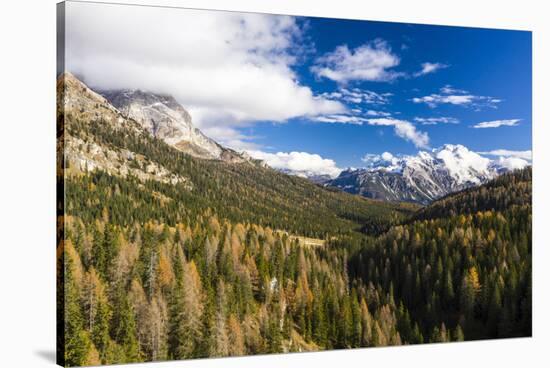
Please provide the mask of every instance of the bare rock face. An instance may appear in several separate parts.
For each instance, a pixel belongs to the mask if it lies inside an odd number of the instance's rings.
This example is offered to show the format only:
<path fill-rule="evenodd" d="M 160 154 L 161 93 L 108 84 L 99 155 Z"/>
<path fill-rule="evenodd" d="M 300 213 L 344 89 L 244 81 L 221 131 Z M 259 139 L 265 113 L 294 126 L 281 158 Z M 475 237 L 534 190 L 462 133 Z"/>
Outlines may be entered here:
<path fill-rule="evenodd" d="M 91 89 L 71 73 L 65 72 L 58 77 L 57 82 L 57 94 L 58 112 L 62 111 L 66 114 L 71 114 L 75 119 L 79 119 L 83 121 L 95 120 L 100 119 L 115 126 L 127 123 L 126 120 L 116 108 L 110 104 L 108 100 Z"/>
<path fill-rule="evenodd" d="M 212 139 L 208 137 L 193 125 L 191 116 L 172 96 L 136 90 L 120 90 L 116 91 L 105 91 L 101 94 L 114 106 L 126 116 L 136 121 L 155 137 L 162 140 L 181 151 L 200 158 L 221 160 L 232 163 L 243 162 L 247 159 L 237 152 L 222 146 Z"/>
<path fill-rule="evenodd" d="M 75 124 L 87 125 L 93 121 L 111 125 L 115 130 L 122 129 L 140 134 L 147 134 L 139 124 L 132 120 L 127 118 L 106 99 L 88 87 L 71 73 L 66 72 L 59 76 L 57 81 L 58 107 L 58 118 L 63 119 L 58 138 L 58 154 L 64 157 L 65 175 L 75 175 L 96 170 L 101 170 L 111 175 L 126 177 L 130 175 L 141 181 L 155 180 L 164 183 L 181 184 L 188 190 L 192 190 L 192 183 L 186 178 L 172 172 L 161 165 L 131 151 L 100 144 L 94 140 L 92 136 L 88 135 L 83 139 L 71 134 Z"/>

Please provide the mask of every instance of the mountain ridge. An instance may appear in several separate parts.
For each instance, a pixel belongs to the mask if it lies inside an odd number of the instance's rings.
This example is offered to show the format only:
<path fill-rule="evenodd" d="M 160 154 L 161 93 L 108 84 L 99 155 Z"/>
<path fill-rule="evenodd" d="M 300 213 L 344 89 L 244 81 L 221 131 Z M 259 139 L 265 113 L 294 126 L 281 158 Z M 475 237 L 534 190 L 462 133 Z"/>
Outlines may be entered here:
<path fill-rule="evenodd" d="M 394 201 L 416 202 L 425 205 L 448 194 L 485 183 L 503 173 L 512 170 L 495 160 L 491 160 L 476 153 L 461 145 L 446 144 L 439 148 L 431 151 L 420 151 L 417 155 L 396 157 L 388 153 L 366 157 L 368 167 L 364 168 L 343 170 L 337 178 L 325 181 L 322 185 L 335 187 L 347 192 L 364 196 L 370 198 Z"/>
<path fill-rule="evenodd" d="M 140 124 L 125 116 L 101 97 L 90 93 L 83 83 L 74 78 L 67 83 L 60 83 L 60 90 L 64 95 L 58 119 L 63 119 L 64 134 L 58 147 L 65 159 L 65 176 L 69 195 L 89 196 L 87 201 L 74 197 L 72 203 L 84 205 L 68 209 L 68 215 L 89 211 L 88 206 L 93 203 L 94 211 L 101 211 L 101 206 L 110 206 L 118 208 L 120 212 L 111 212 L 111 220 L 125 225 L 130 218 L 146 221 L 144 208 L 121 208 L 137 200 L 133 196 L 144 196 L 152 203 L 161 202 L 156 206 L 162 209 L 162 218 L 170 224 L 214 210 L 221 218 L 257 224 L 285 230 L 295 234 L 323 237 L 325 229 L 331 229 L 335 233 L 347 233 L 356 231 L 369 218 L 382 218 L 382 222 L 393 222 L 411 212 L 416 207 L 376 201 L 321 187 L 304 178 L 287 175 L 270 168 L 249 161 L 230 163 L 220 160 L 201 159 L 178 150 L 161 139 L 154 136 Z M 114 196 L 103 192 L 110 192 L 112 187 L 121 192 Z M 93 191 L 81 189 L 90 187 L 98 188 Z M 64 101 L 71 102 L 65 107 Z"/>
<path fill-rule="evenodd" d="M 125 116 L 136 121 L 144 127 L 149 133 L 181 151 L 196 157 L 206 159 L 215 159 L 233 163 L 249 161 L 249 157 L 224 146 L 204 134 L 201 130 L 194 126 L 191 115 L 172 95 L 155 93 L 138 89 L 122 89 L 120 90 L 105 90 L 99 92 L 105 98 Z"/>

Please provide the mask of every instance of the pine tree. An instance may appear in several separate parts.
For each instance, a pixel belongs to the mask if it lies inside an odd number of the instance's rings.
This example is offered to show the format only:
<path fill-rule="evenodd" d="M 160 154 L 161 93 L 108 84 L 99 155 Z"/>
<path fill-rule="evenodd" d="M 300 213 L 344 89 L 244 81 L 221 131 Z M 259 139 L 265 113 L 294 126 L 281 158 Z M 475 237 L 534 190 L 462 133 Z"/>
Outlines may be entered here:
<path fill-rule="evenodd" d="M 225 292 L 225 284 L 220 280 L 217 287 L 216 305 L 217 313 L 216 312 L 211 338 L 210 356 L 223 357 L 229 355 L 229 339 L 227 333 L 226 324 L 225 307 L 227 302 Z"/>
<path fill-rule="evenodd" d="M 124 362 L 137 362 L 141 361 L 141 357 L 137 335 L 137 329 L 134 311 L 124 290 L 120 287 L 115 293 L 115 308 L 113 308 L 113 314 L 111 322 L 111 335 L 116 343 L 117 343 L 122 347 L 124 354 Z"/>
<path fill-rule="evenodd" d="M 72 258 L 65 250 L 66 254 L 63 258 L 65 262 L 64 279 L 65 312 L 64 316 L 65 320 L 65 326 L 64 330 L 65 340 L 65 350 L 64 355 L 65 365 L 70 366 L 79 366 L 86 365 L 89 360 L 89 354 L 92 349 L 92 343 L 87 332 L 83 328 L 84 321 L 79 303 L 80 297 L 77 284 L 74 277 L 74 262 Z M 65 249 L 71 249 L 72 245 L 68 240 L 65 245 Z"/>
<path fill-rule="evenodd" d="M 460 341 L 458 342 L 464 341 L 464 334 L 460 325 L 457 325 L 457 326 L 454 332 L 453 336 L 453 340 L 456 341 Z"/>

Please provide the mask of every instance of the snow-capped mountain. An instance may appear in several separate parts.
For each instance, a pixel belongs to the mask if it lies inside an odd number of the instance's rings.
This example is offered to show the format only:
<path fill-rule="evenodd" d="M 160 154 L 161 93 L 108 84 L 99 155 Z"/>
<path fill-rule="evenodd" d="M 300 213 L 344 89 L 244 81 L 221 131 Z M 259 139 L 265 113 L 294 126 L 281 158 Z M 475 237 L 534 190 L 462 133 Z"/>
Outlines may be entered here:
<path fill-rule="evenodd" d="M 138 90 L 119 90 L 115 91 L 102 91 L 101 94 L 124 115 L 136 121 L 154 136 L 162 140 L 180 150 L 196 157 L 208 159 L 217 159 L 232 162 L 241 162 L 248 159 L 244 156 L 232 150 L 222 146 L 204 134 L 197 128 L 193 124 L 191 115 L 170 95 L 157 94 Z"/>
<path fill-rule="evenodd" d="M 338 188 L 347 192 L 358 194 L 371 198 L 393 201 L 408 201 L 426 204 L 447 194 L 473 186 L 483 184 L 501 173 L 510 170 L 500 161 L 494 161 L 469 150 L 465 146 L 447 144 L 440 148 L 429 151 L 422 151 L 413 156 L 395 157 L 388 153 L 366 157 L 367 168 L 343 170 L 336 179 L 325 182 L 324 185 Z"/>

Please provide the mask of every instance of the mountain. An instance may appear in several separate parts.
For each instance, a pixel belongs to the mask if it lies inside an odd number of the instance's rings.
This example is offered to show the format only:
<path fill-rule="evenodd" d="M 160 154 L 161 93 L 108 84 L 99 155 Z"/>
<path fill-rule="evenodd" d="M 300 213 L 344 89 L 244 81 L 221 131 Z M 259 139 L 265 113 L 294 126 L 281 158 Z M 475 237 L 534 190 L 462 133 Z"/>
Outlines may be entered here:
<path fill-rule="evenodd" d="M 63 157 L 66 174 L 96 171 L 100 170 L 112 175 L 116 175 L 124 177 L 133 176 L 143 182 L 150 180 L 174 184 L 188 182 L 184 176 L 175 174 L 164 167 L 135 152 L 112 145 L 101 144 L 95 137 L 100 127 L 108 127 L 114 131 L 124 131 L 127 135 L 140 134 L 146 133 L 141 125 L 131 119 L 127 118 L 105 98 L 91 89 L 70 73 L 66 72 L 59 76 L 57 83 L 58 118 L 63 138 L 58 140 L 58 156 Z"/>
<path fill-rule="evenodd" d="M 391 223 L 411 213 L 414 207 L 372 200 L 321 187 L 304 178 L 288 175 L 248 160 L 230 163 L 226 161 L 201 159 L 180 150 L 159 137 L 150 133 L 149 129 L 111 105 L 108 100 L 96 93 L 71 74 L 65 72 L 58 81 L 59 105 L 59 118 L 64 128 L 63 137 L 58 145 L 59 155 L 65 159 L 65 175 L 66 195 L 71 205 L 67 207 L 67 213 L 74 215 L 90 212 L 89 206 L 94 203 L 93 215 L 104 206 L 118 209 L 111 213 L 111 222 L 125 225 L 132 220 L 150 221 L 149 213 L 171 225 L 186 219 L 194 219 L 211 212 L 224 219 L 256 224 L 286 231 L 294 234 L 320 236 L 328 232 L 345 233 L 359 229 L 366 222 Z M 110 195 L 110 191 L 116 191 L 118 195 Z M 89 187 L 97 188 L 90 192 Z"/>
<path fill-rule="evenodd" d="M 489 211 L 496 211 L 501 212 L 512 211 L 523 208 L 529 208 L 529 212 L 531 211 L 532 199 L 532 167 L 524 167 L 526 168 L 506 172 L 494 179 L 478 187 L 473 187 L 454 193 L 450 194 L 435 201 L 428 206 L 423 208 L 415 213 L 407 222 L 430 220 L 435 219 L 450 218 L 459 214 L 464 215 L 469 215 L 479 213 L 485 213 Z"/>
<path fill-rule="evenodd" d="M 429 151 L 422 151 L 414 156 L 395 157 L 389 154 L 372 158 L 367 168 L 344 170 L 337 178 L 324 182 L 324 186 L 332 186 L 347 192 L 364 196 L 370 198 L 392 201 L 405 201 L 426 204 L 436 199 L 457 191 L 482 184 L 509 170 L 497 161 L 493 161 L 469 150 L 465 146 L 447 144 L 440 148 Z"/>
<path fill-rule="evenodd" d="M 383 344 L 400 344 L 396 320 L 387 321 L 388 305 L 366 307 L 363 285 L 354 287 L 347 277 L 347 250 L 324 245 L 334 238 L 361 238 L 360 228 L 367 221 L 384 225 L 400 222 L 412 214 L 415 207 L 372 200 L 315 185 L 307 179 L 288 175 L 247 161 L 231 163 L 217 159 L 202 159 L 181 151 L 117 108 L 72 75 L 65 73 L 58 79 L 58 185 L 59 223 L 57 256 L 58 288 L 59 334 L 64 338 L 58 352 L 63 366 L 77 366 L 188 358 L 345 348 L 351 335 L 352 305 L 362 314 L 362 319 L 385 327 L 378 333 Z M 334 343 L 330 326 L 338 320 L 347 331 Z M 226 335 L 221 349 L 211 350 L 212 336 Z M 304 326 L 319 326 L 319 315 L 323 321 L 322 335 Z M 387 292 L 380 290 L 379 295 L 388 300 Z M 314 318 L 312 304 L 318 306 Z"/>
<path fill-rule="evenodd" d="M 526 336 L 531 336 L 531 216 L 531 173 L 529 169 L 499 176 L 488 183 L 441 198 L 424 209 L 414 204 L 378 201 L 315 184 L 305 178 L 288 175 L 262 165 L 198 158 L 177 149 L 125 114 L 69 73 L 58 79 L 58 245 L 57 249 L 58 311 L 58 331 L 63 340 L 58 352 L 64 366 L 76 366 L 318 350 Z M 471 156 L 448 149 L 436 159 L 447 161 L 446 175 L 466 183 L 481 179 L 483 164 L 473 171 L 451 165 L 455 157 Z M 396 175 L 413 167 L 412 161 L 405 168 L 386 154 L 385 170 Z M 487 170 L 498 170 L 489 162 Z"/>
<path fill-rule="evenodd" d="M 246 161 L 248 158 L 238 152 L 222 146 L 212 139 L 208 137 L 200 130 L 193 125 L 192 118 L 188 111 L 179 104 L 172 95 L 158 94 L 137 90 L 115 90 L 113 91 L 101 91 L 102 95 L 125 116 L 141 124 L 149 133 L 181 151 L 196 157 L 207 159 L 216 159 L 234 163 Z"/>

